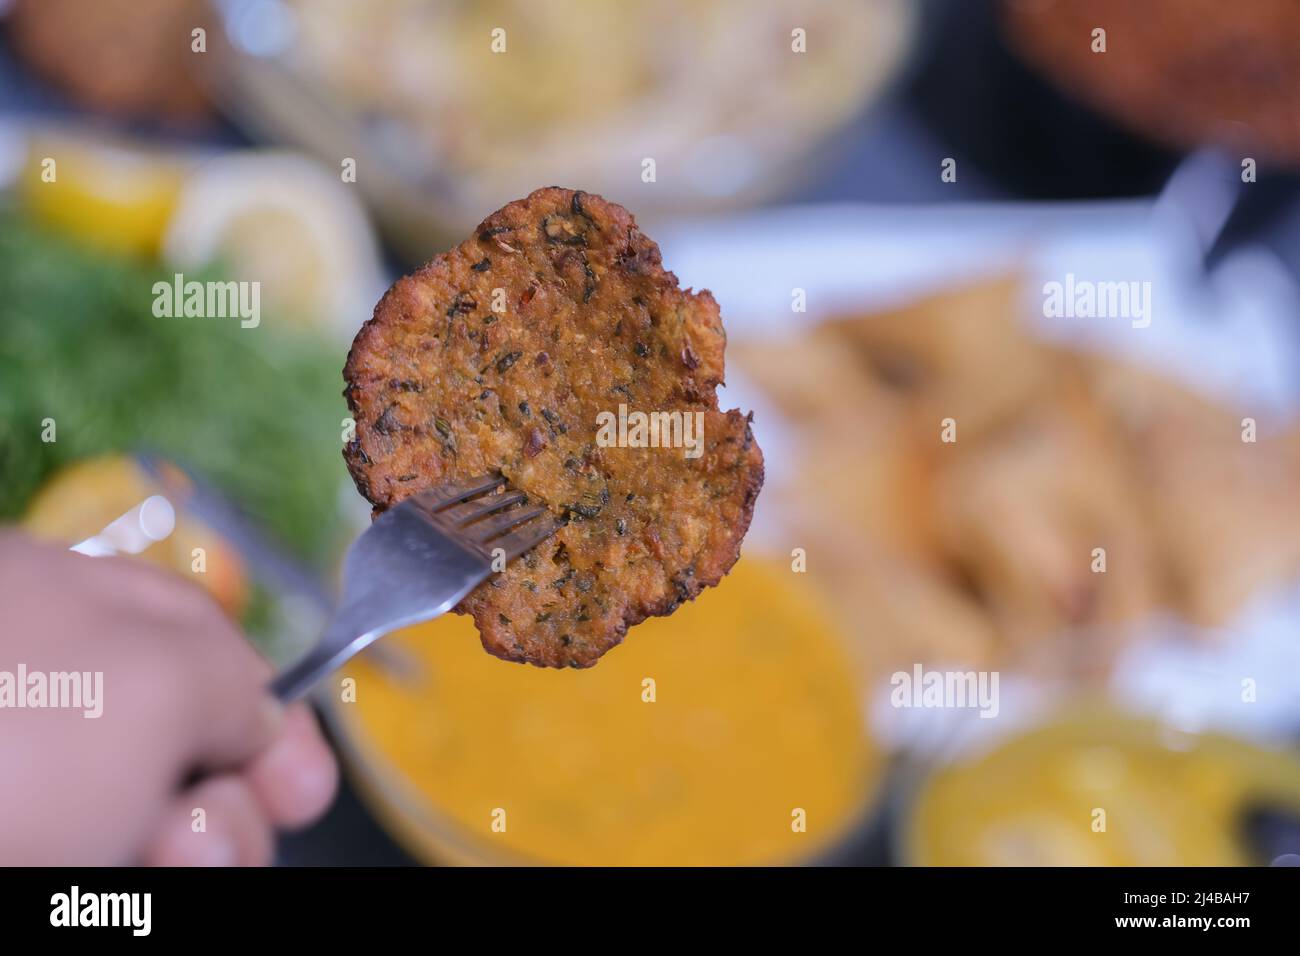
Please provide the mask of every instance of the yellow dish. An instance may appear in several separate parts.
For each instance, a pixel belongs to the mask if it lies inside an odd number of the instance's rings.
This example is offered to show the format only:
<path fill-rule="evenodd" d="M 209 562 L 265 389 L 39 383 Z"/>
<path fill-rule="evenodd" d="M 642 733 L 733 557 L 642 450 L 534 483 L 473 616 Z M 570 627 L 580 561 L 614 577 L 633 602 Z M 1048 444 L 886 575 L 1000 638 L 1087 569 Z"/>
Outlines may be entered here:
<path fill-rule="evenodd" d="M 653 619 L 633 629 L 626 642 L 589 671 L 547 671 L 500 661 L 485 654 L 469 619 L 452 615 L 385 639 L 420 673 L 406 680 L 363 656 L 345 669 L 330 709 L 355 762 L 360 785 L 411 851 L 427 861 L 627 865 L 769 864 L 806 860 L 826 851 L 862 820 L 880 773 L 881 757 L 867 742 L 854 663 L 820 609 L 804 575 L 746 558 L 716 587 L 668 619 Z M 348 678 L 355 679 L 355 703 L 344 702 Z"/>
<path fill-rule="evenodd" d="M 949 866 L 1047 865 L 1124 866 L 1217 866 L 1268 863 L 1252 857 L 1242 832 L 1243 816 L 1251 804 L 1290 809 L 1300 816 L 1300 762 L 1290 753 L 1215 734 L 1195 735 L 1174 731 L 1158 723 L 1094 710 L 1081 710 L 1001 744 L 991 751 L 940 769 L 923 784 L 904 830 L 905 859 L 913 864 Z"/>

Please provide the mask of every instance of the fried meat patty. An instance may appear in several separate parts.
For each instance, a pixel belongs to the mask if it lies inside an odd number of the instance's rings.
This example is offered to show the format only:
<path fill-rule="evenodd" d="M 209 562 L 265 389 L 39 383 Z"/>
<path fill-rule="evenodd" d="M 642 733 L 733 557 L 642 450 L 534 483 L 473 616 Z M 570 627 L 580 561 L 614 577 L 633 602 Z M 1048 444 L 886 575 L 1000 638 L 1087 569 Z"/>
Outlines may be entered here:
<path fill-rule="evenodd" d="M 499 657 L 544 666 L 588 667 L 621 640 L 628 627 L 654 615 L 666 615 L 723 577 L 736 560 L 763 480 L 763 462 L 746 414 L 718 409 L 715 388 L 723 382 L 725 335 L 712 294 L 679 289 L 676 277 L 662 267 L 660 252 L 625 209 L 592 194 L 546 187 L 489 215 L 470 238 L 390 287 L 355 339 L 343 373 L 357 435 L 343 453 L 358 488 L 378 512 L 429 486 L 495 471 L 568 522 L 554 536 L 475 589 L 456 610 L 473 615 L 485 648 Z M 656 447 L 643 447 L 648 436 L 635 428 L 637 412 L 676 422 Z M 702 420 L 702 440 L 695 454 L 687 443 Z M 616 427 L 621 412 L 629 428 Z"/>

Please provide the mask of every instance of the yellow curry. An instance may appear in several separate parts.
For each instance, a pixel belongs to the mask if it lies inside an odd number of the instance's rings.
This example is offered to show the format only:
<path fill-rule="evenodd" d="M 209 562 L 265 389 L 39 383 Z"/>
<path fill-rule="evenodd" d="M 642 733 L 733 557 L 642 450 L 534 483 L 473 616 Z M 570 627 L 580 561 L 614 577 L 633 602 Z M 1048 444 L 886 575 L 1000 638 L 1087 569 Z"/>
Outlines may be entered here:
<path fill-rule="evenodd" d="M 427 859 L 620 865 L 767 864 L 810 859 L 829 848 L 862 818 L 880 769 L 878 754 L 868 746 L 854 664 L 801 574 L 746 558 L 720 584 L 670 617 L 635 626 L 625 643 L 588 671 L 550 671 L 503 662 L 485 654 L 469 619 L 451 615 L 385 639 L 419 676 L 406 678 L 373 658 L 354 661 L 341 676 L 355 678 L 356 702 L 336 702 L 335 713 L 364 769 L 362 782 L 412 849 Z"/>
<path fill-rule="evenodd" d="M 1174 731 L 1157 723 L 1093 711 L 1080 711 L 1006 742 L 987 752 L 942 769 L 924 786 L 905 830 L 908 862 L 925 865 L 1223 866 L 1268 863 L 1253 857 L 1244 831 L 1245 815 L 1251 805 L 1287 808 L 1300 817 L 1300 762 L 1291 755 L 1220 735 L 1192 735 Z"/>

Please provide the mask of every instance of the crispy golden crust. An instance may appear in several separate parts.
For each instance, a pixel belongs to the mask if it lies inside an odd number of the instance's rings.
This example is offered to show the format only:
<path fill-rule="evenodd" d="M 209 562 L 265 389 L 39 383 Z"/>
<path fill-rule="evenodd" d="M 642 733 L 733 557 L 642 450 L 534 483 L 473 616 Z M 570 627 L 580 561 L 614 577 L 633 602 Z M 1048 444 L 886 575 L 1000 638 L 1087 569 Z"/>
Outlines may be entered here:
<path fill-rule="evenodd" d="M 500 657 L 545 666 L 589 667 L 637 622 L 670 612 L 722 578 L 737 558 L 763 478 L 762 457 L 745 414 L 718 411 L 715 389 L 723 380 L 724 335 L 716 303 L 708 292 L 683 291 L 626 209 L 593 195 L 551 187 L 506 206 L 486 219 L 469 239 L 398 282 L 385 295 L 354 341 L 343 373 L 357 437 L 343 453 L 358 488 L 378 512 L 428 486 L 498 470 L 528 495 L 570 520 L 554 537 L 475 590 L 457 610 L 473 614 L 486 650 Z M 622 447 L 597 440 L 602 413 L 618 416 L 621 404 L 630 412 L 677 413 L 693 423 L 703 416 L 702 454 L 689 458 L 684 447 Z"/>

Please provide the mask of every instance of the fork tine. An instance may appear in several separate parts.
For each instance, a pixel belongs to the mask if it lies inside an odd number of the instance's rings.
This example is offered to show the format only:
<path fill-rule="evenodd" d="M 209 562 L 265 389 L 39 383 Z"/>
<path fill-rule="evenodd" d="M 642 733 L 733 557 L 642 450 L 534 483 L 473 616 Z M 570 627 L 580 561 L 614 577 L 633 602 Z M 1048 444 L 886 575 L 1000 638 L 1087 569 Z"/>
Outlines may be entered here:
<path fill-rule="evenodd" d="M 493 548 L 502 548 L 505 552 L 507 560 L 512 560 L 536 546 L 567 523 L 552 517 L 526 524 L 509 534 L 490 543 Z"/>
<path fill-rule="evenodd" d="M 467 498 L 493 490 L 505 484 L 505 478 L 498 474 L 488 474 L 452 483 L 441 484 L 420 492 L 419 497 L 426 505 L 435 510 L 464 501 Z"/>
<path fill-rule="evenodd" d="M 343 598 L 315 647 L 274 679 L 269 689 L 281 701 L 295 700 L 322 678 L 393 628 L 442 615 L 488 578 L 497 564 L 492 551 L 500 547 L 509 561 L 532 549 L 568 522 L 551 515 L 544 506 L 524 504 L 528 496 L 509 487 L 500 476 L 489 475 L 452 485 L 440 486 L 412 496 L 380 515 L 349 549 L 344 564 Z M 473 496 L 505 485 L 501 493 L 479 498 Z"/>
<path fill-rule="evenodd" d="M 481 543 L 485 543 L 520 524 L 547 513 L 547 507 L 538 505 L 530 508 L 524 507 L 514 508 L 472 524 L 462 530 L 472 540 Z"/>
<path fill-rule="evenodd" d="M 439 519 L 451 522 L 456 527 L 461 528 L 477 519 L 512 506 L 527 501 L 527 495 L 519 491 L 506 491 L 502 493 L 483 496 L 447 507 L 438 512 Z"/>

